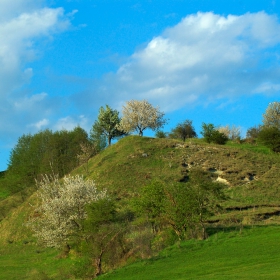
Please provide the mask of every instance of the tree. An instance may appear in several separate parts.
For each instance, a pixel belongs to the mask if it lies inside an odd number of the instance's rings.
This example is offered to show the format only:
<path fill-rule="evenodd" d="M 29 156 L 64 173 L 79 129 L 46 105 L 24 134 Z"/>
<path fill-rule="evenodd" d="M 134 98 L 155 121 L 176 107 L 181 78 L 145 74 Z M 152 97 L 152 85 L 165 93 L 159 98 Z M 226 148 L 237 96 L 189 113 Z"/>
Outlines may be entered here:
<path fill-rule="evenodd" d="M 201 133 L 208 144 L 212 142 L 218 144 L 225 144 L 228 139 L 226 135 L 225 134 L 220 132 L 216 129 L 215 129 L 214 125 L 210 123 L 210 124 L 203 123 L 202 126 L 202 131 Z"/>
<path fill-rule="evenodd" d="M 148 222 L 151 224 L 153 232 L 156 233 L 161 226 L 161 224 L 163 220 L 164 206 L 165 202 L 165 197 L 164 186 L 162 182 L 158 181 L 154 180 L 156 181 L 153 181 L 148 185 L 142 188 L 140 194 L 140 199 L 137 199 L 135 203 L 136 205 L 137 212 L 143 214 L 147 217 Z"/>
<path fill-rule="evenodd" d="M 78 154 L 77 157 L 81 165 L 83 164 L 85 168 L 86 173 L 88 173 L 88 163 L 89 159 L 98 153 L 98 149 L 96 144 L 88 143 L 81 143 L 80 145 L 81 149 L 81 153 Z"/>
<path fill-rule="evenodd" d="M 88 215 L 84 222 L 84 237 L 81 241 L 82 245 L 82 251 L 90 258 L 94 268 L 94 275 L 95 277 L 103 273 L 103 264 L 106 263 L 107 267 L 110 262 L 114 265 L 120 260 L 123 255 L 123 236 L 126 230 L 125 222 L 124 222 L 119 218 L 114 201 L 107 197 L 108 198 L 101 199 L 92 203 L 87 206 L 87 211 Z"/>
<path fill-rule="evenodd" d="M 67 248 L 68 253 L 70 249 L 70 243 L 83 229 L 82 221 L 87 217 L 85 206 L 93 201 L 97 201 L 106 197 L 106 191 L 98 191 L 93 181 L 89 180 L 85 181 L 82 176 L 70 176 L 64 177 L 63 182 L 59 181 L 58 176 L 49 176 L 45 175 L 41 182 L 37 182 L 38 190 L 38 197 L 40 201 L 40 205 L 35 210 L 34 216 L 30 218 L 29 222 L 27 224 L 34 232 L 39 242 L 47 247 Z"/>
<path fill-rule="evenodd" d="M 102 136 L 100 135 L 106 136 L 108 145 L 111 145 L 111 142 L 114 138 L 122 136 L 124 133 L 121 129 L 117 128 L 120 123 L 119 112 L 116 110 L 111 109 L 107 104 L 106 108 L 100 107 L 98 118 L 93 125 L 91 134 L 97 136 Z"/>
<path fill-rule="evenodd" d="M 263 115 L 263 123 L 265 127 L 275 127 L 278 129 L 280 129 L 280 102 L 273 102 L 268 105 L 268 106 L 265 113 Z"/>
<path fill-rule="evenodd" d="M 198 222 L 202 229 L 202 236 L 204 240 L 206 238 L 206 234 L 205 223 L 208 218 L 213 215 L 218 211 L 221 210 L 221 202 L 227 198 L 224 192 L 224 186 L 220 183 L 214 182 L 209 173 L 199 169 L 195 169 L 191 171 L 189 184 L 190 192 L 191 193 L 190 197 L 193 203 L 193 213 L 195 213 Z"/>
<path fill-rule="evenodd" d="M 169 135 L 170 138 L 181 139 L 185 142 L 186 139 L 188 138 L 192 138 L 197 137 L 197 135 L 193 126 L 191 120 L 185 120 L 184 122 L 180 123 L 173 129 Z"/>
<path fill-rule="evenodd" d="M 259 125 L 257 126 L 255 126 L 248 129 L 246 133 L 246 139 L 253 143 L 254 142 L 255 142 L 258 137 L 259 134 L 261 130 L 261 126 Z"/>
<path fill-rule="evenodd" d="M 184 183 L 177 183 L 166 186 L 165 191 L 165 195 L 166 199 L 165 200 L 164 217 L 166 222 L 173 230 L 177 236 L 180 241 L 186 238 L 186 234 L 190 229 L 194 228 L 194 225 L 196 222 L 195 200 L 193 198 L 193 194 L 188 184 Z"/>
<path fill-rule="evenodd" d="M 180 241 L 186 238 L 186 233 L 192 230 L 200 229 L 204 240 L 206 237 L 206 231 L 205 224 L 207 219 L 221 209 L 220 202 L 227 198 L 226 197 L 223 190 L 223 185 L 214 181 L 210 173 L 199 169 L 193 169 L 189 175 L 189 181 L 185 183 L 178 183 L 167 185 L 159 181 L 154 181 L 141 190 L 140 197 L 137 201 L 139 207 L 137 212 L 145 215 L 152 226 L 154 234 L 156 233 L 165 226 L 171 227 Z"/>
<path fill-rule="evenodd" d="M 258 141 L 269 148 L 273 151 L 276 152 L 280 152 L 280 129 L 279 129 L 276 127 L 265 127 L 263 128 L 262 128 L 258 135 Z"/>
<path fill-rule="evenodd" d="M 216 129 L 221 133 L 222 133 L 229 139 L 234 141 L 239 140 L 240 140 L 241 136 L 241 128 L 234 125 L 231 126 L 227 125 L 225 126 L 221 126 Z"/>
<path fill-rule="evenodd" d="M 148 128 L 149 128 L 155 131 L 162 127 L 168 121 L 164 117 L 164 113 L 160 111 L 158 107 L 153 107 L 149 102 L 145 100 L 139 101 L 135 100 L 127 101 L 123 108 L 123 116 L 119 126 L 121 130 L 125 131 L 127 133 L 134 131 L 137 131 L 140 136 L 143 136 L 143 131 Z"/>
<path fill-rule="evenodd" d="M 207 143 L 211 143 L 213 134 L 215 130 L 214 125 L 210 123 L 209 124 L 203 123 L 202 124 L 202 131 L 201 133 Z"/>

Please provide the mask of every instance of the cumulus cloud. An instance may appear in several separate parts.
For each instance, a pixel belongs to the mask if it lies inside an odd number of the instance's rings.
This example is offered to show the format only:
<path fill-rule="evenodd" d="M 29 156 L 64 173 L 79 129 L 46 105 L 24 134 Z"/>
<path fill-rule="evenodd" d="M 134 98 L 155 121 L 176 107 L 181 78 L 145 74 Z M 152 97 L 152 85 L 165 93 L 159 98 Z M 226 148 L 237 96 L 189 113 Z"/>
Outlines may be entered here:
<path fill-rule="evenodd" d="M 40 130 L 44 128 L 49 124 L 49 120 L 45 118 L 35 123 L 29 125 L 29 127 L 34 127 L 37 129 L 35 130 Z"/>
<path fill-rule="evenodd" d="M 62 8 L 41 8 L 43 1 L 33 0 L 16 0 L 18 1 L 1 0 L 0 19 L 0 54 L 0 112 L 6 117 L 0 124 L 1 133 L 8 133 L 17 131 L 19 125 L 22 125 L 21 119 L 25 118 L 26 126 L 28 126 L 28 122 L 34 122 L 34 117 L 41 119 L 44 111 L 42 100 L 46 101 L 47 93 L 29 95 L 24 90 L 20 90 L 23 86 L 29 83 L 33 75 L 33 68 L 24 68 L 27 63 L 36 59 L 38 50 L 38 40 L 45 38 L 51 38 L 56 33 L 61 32 L 68 28 L 70 23 Z M 19 111 L 22 114 L 19 121 Z M 42 111 L 37 111 L 39 107 Z M 9 125 L 6 124 L 9 119 Z"/>
<path fill-rule="evenodd" d="M 83 115 L 79 115 L 81 116 L 75 117 L 69 116 L 62 118 L 59 119 L 54 126 L 54 130 L 71 130 L 78 126 L 77 125 L 83 128 L 88 128 L 88 119 Z"/>
<path fill-rule="evenodd" d="M 95 91 L 94 99 L 99 95 L 104 100 L 112 100 L 112 92 L 115 92 L 114 99 L 116 104 L 120 104 L 129 99 L 146 99 L 161 106 L 165 111 L 171 111 L 181 108 L 187 104 L 192 104 L 202 100 L 207 102 L 221 98 L 233 98 L 244 95 L 253 94 L 261 90 L 267 91 L 267 85 L 274 85 L 273 90 L 279 92 L 278 84 L 279 78 L 279 58 L 274 47 L 279 47 L 280 39 L 280 26 L 278 18 L 273 15 L 269 15 L 264 12 L 246 14 L 238 16 L 231 15 L 223 16 L 210 12 L 190 15 L 184 18 L 176 26 L 166 29 L 161 35 L 154 38 L 143 48 L 137 51 L 130 57 L 128 62 L 121 66 L 116 73 L 107 75 Z"/>

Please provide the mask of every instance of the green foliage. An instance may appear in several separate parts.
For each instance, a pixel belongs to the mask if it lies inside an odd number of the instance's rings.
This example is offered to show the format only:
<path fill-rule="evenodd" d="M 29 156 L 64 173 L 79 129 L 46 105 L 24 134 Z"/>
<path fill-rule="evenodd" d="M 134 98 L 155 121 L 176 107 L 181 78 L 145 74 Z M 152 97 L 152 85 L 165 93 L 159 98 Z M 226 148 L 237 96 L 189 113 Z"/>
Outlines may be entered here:
<path fill-rule="evenodd" d="M 202 134 L 206 142 L 209 143 L 213 142 L 214 143 L 223 145 L 224 144 L 228 141 L 228 139 L 226 135 L 222 133 L 215 129 L 214 125 L 210 123 L 210 124 L 203 123 L 202 126 L 202 130 L 201 134 Z"/>
<path fill-rule="evenodd" d="M 227 136 L 223 133 L 220 132 L 216 130 L 214 130 L 212 134 L 210 142 L 216 143 L 217 144 L 224 145 L 228 140 Z"/>
<path fill-rule="evenodd" d="M 156 138 L 167 138 L 167 133 L 161 130 L 158 130 L 155 135 Z"/>
<path fill-rule="evenodd" d="M 107 144 L 111 146 L 111 140 L 115 138 L 124 135 L 124 133 L 122 130 L 118 129 L 118 127 L 120 123 L 119 112 L 116 110 L 111 109 L 107 104 L 105 108 L 101 107 L 99 111 L 98 119 L 95 122 L 92 127 L 90 135 L 92 140 L 95 141 L 97 140 L 100 147 L 102 150 L 103 144 L 104 146 L 102 137 L 105 137 L 107 140 Z"/>
<path fill-rule="evenodd" d="M 149 184 L 141 189 L 140 196 L 140 200 L 139 198 L 135 201 L 136 207 L 137 212 L 145 215 L 152 226 L 153 232 L 157 232 L 161 226 L 163 219 L 164 210 L 165 202 L 165 197 L 164 186 L 162 182 L 156 180 L 154 181 L 153 181 Z"/>
<path fill-rule="evenodd" d="M 34 184 L 36 179 L 40 178 L 41 174 L 49 174 L 53 173 L 58 174 L 60 178 L 72 170 L 79 165 L 77 156 L 81 151 L 80 143 L 88 143 L 88 135 L 82 128 L 77 127 L 70 131 L 65 130 L 54 132 L 47 130 L 41 131 L 33 135 L 24 135 L 19 138 L 17 143 L 11 152 L 7 171 L 5 175 L 5 179 L 11 192 L 15 192 Z"/>
<path fill-rule="evenodd" d="M 246 133 L 246 139 L 250 141 L 249 142 L 253 143 L 254 142 L 255 142 L 258 137 L 259 134 L 261 130 L 261 126 L 259 125 L 257 126 L 255 126 L 248 129 Z"/>
<path fill-rule="evenodd" d="M 184 141 L 184 143 L 187 138 L 192 138 L 197 137 L 197 135 L 193 126 L 191 120 L 185 120 L 184 122 L 180 123 L 173 129 L 169 135 L 170 138 L 176 139 L 180 139 Z"/>
<path fill-rule="evenodd" d="M 124 245 L 124 234 L 126 230 L 125 222 L 117 214 L 115 202 L 107 198 L 105 198 L 90 204 L 87 208 L 87 219 L 83 222 L 84 226 L 83 234 L 84 238 L 81 241 L 81 247 L 82 253 L 88 257 L 93 265 L 94 269 L 91 276 L 97 276 L 103 273 L 104 266 L 113 267 L 119 262 L 124 254 L 123 243 Z"/>
<path fill-rule="evenodd" d="M 204 240 L 206 237 L 204 224 L 207 218 L 215 214 L 220 205 L 221 201 L 225 199 L 222 185 L 218 183 L 214 183 L 209 173 L 199 170 L 193 170 L 190 174 L 190 181 L 186 183 L 178 183 L 165 185 L 161 182 L 157 181 L 153 181 L 141 190 L 139 202 L 138 203 L 140 211 L 139 212 L 147 216 L 148 220 L 152 225 L 153 231 L 156 233 L 166 225 L 170 226 L 178 236 L 179 240 L 185 239 L 188 231 L 193 230 L 198 227 L 202 227 L 202 233 Z"/>
<path fill-rule="evenodd" d="M 268 147 L 273 151 L 276 152 L 280 152 L 280 129 L 279 129 L 276 127 L 265 127 L 259 132 L 258 137 L 258 141 L 264 145 Z"/>

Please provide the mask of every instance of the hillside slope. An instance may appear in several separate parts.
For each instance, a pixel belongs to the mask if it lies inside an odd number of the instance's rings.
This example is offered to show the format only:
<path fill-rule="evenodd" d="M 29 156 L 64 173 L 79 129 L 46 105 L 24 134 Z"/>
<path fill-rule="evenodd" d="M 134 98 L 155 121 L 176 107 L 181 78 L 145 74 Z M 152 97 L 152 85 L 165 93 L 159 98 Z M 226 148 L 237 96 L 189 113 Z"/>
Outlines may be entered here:
<path fill-rule="evenodd" d="M 88 167 L 82 166 L 71 172 L 75 174 L 83 174 L 85 178 L 93 179 L 99 188 L 106 188 L 108 192 L 117 196 L 124 204 L 126 200 L 136 195 L 141 187 L 146 186 L 152 179 L 160 179 L 168 184 L 175 182 L 183 182 L 188 180 L 188 172 L 191 168 L 198 167 L 213 173 L 214 178 L 225 183 L 230 198 L 225 205 L 231 214 L 237 212 L 238 216 L 248 216 L 248 209 L 253 214 L 269 218 L 271 213 L 277 216 L 280 211 L 280 193 L 279 189 L 280 159 L 279 155 L 265 154 L 233 147 L 207 144 L 196 139 L 183 142 L 175 140 L 133 136 L 128 136 L 106 149 L 96 156 L 90 159 Z M 25 201 L 23 205 L 20 198 L 15 194 L 15 200 L 10 207 L 14 210 L 0 223 L 0 236 L 6 236 L 10 234 L 1 232 L 4 224 L 20 225 L 26 218 L 26 213 L 32 211 L 32 206 L 35 202 Z M 13 196 L 0 201 L 0 206 L 7 207 L 13 200 Z M 17 226 L 14 226 L 13 232 L 15 232 Z M 18 218 L 22 222 L 15 222 Z M 230 215 L 226 213 L 222 217 Z"/>
<path fill-rule="evenodd" d="M 280 164 L 280 159 L 279 155 L 273 154 L 265 154 L 239 148 L 211 144 L 207 144 L 197 139 L 184 142 L 168 139 L 159 139 L 144 137 L 130 136 L 122 139 L 116 144 L 108 148 L 100 154 L 90 160 L 88 174 L 83 167 L 78 168 L 75 173 L 82 173 L 88 178 L 95 180 L 100 187 L 104 187 L 121 197 L 131 196 L 152 179 L 159 178 L 167 183 L 178 182 L 183 182 L 188 180 L 188 173 L 191 168 L 201 168 L 212 173 L 217 180 L 224 182 L 232 199 L 228 202 L 228 206 L 235 207 L 254 207 L 262 205 L 271 206 L 280 206 L 279 184 Z"/>
<path fill-rule="evenodd" d="M 81 166 L 73 171 L 72 174 L 83 174 L 85 178 L 94 180 L 99 188 L 106 188 L 108 192 L 116 196 L 120 207 L 126 207 L 128 200 L 138 195 L 140 189 L 154 179 L 159 179 L 168 184 L 187 181 L 189 171 L 193 168 L 201 168 L 212 173 L 214 180 L 224 182 L 229 199 L 224 204 L 226 211 L 213 218 L 209 223 L 213 223 L 217 226 L 237 226 L 239 231 L 244 225 L 269 224 L 279 223 L 280 203 L 279 180 L 280 158 L 277 154 L 266 154 L 250 150 L 241 145 L 237 147 L 225 146 L 204 143 L 199 139 L 194 139 L 184 142 L 168 139 L 159 139 L 135 136 L 129 136 L 120 140 L 96 156 L 90 159 L 87 166 Z M 23 201 L 12 196 L 0 201 L 0 208 L 9 205 L 14 201 L 9 211 L 5 208 L 5 216 L 0 223 L 0 244 L 2 248 L 0 254 L 4 255 L 11 251 L 16 254 L 18 247 L 21 252 L 29 251 L 32 256 L 37 250 L 31 233 L 24 225 L 36 204 L 36 192 Z M 25 270 L 31 269 L 27 264 Z M 50 255 L 55 256 L 52 251 Z"/>

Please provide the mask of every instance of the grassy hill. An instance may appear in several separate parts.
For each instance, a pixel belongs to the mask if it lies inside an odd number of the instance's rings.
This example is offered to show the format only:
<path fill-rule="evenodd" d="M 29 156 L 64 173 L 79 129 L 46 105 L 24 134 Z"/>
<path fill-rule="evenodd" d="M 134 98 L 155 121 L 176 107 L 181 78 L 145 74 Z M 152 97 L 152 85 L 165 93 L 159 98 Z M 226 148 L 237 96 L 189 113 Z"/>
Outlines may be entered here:
<path fill-rule="evenodd" d="M 190 240 L 182 243 L 179 247 L 175 245 L 164 250 L 157 257 L 147 260 L 140 261 L 102 276 L 100 278 L 105 280 L 167 280 L 172 279 L 176 280 L 191 279 L 196 280 L 200 279 L 207 280 L 223 280 L 227 279 L 232 280 L 239 279 L 246 280 L 250 279 L 275 280 L 280 278 L 279 263 L 280 259 L 279 248 L 280 227 L 271 227 L 254 228 L 245 230 L 241 233 L 237 231 L 220 232 L 216 232 L 205 241 Z"/>
<path fill-rule="evenodd" d="M 275 225 L 279 223 L 280 203 L 279 181 L 280 161 L 279 155 L 270 153 L 266 148 L 244 144 L 230 144 L 223 146 L 205 143 L 199 139 L 192 139 L 184 143 L 180 141 L 168 139 L 157 139 L 145 137 L 131 136 L 122 139 L 90 160 L 87 166 L 81 166 L 71 173 L 76 174 L 83 174 L 85 178 L 89 178 L 95 180 L 99 188 L 105 188 L 118 198 L 119 206 L 125 208 L 128 200 L 137 195 L 140 189 L 154 179 L 159 178 L 167 184 L 187 181 L 189 171 L 196 166 L 212 173 L 215 179 L 225 183 L 227 193 L 230 198 L 224 205 L 226 211 L 209 220 L 209 235 L 213 229 L 235 229 L 229 232 L 221 231 L 211 235 L 206 241 L 188 241 L 179 248 L 173 247 L 162 252 L 158 259 L 137 263 L 123 271 L 132 270 L 127 275 L 136 275 L 133 269 L 142 270 L 145 263 L 145 271 L 155 263 L 159 263 L 159 267 L 154 267 L 156 271 L 164 271 L 160 266 L 173 267 L 178 266 L 177 273 L 172 279 L 185 279 L 186 272 L 192 279 L 210 279 L 218 271 L 219 278 L 213 279 L 235 279 L 234 275 L 241 279 L 245 279 L 254 269 L 260 273 L 263 263 L 279 261 L 275 240 L 279 239 L 279 228 L 275 226 L 260 228 L 255 228 L 239 235 L 244 226 L 269 225 Z M 7 192 L 3 191 L 0 206 L 1 219 L 0 226 L 0 275 L 5 275 L 4 279 L 62 279 L 60 275 L 67 275 L 64 279 L 70 279 L 71 271 L 79 269 L 82 261 L 78 256 L 73 255 L 68 259 L 57 259 L 58 252 L 53 249 L 44 249 L 37 246 L 33 237 L 24 225 L 36 202 L 36 196 L 33 188 L 23 194 L 19 193 L 12 196 L 7 196 Z M 223 263 L 225 248 L 232 248 L 232 255 L 238 251 L 238 257 L 234 257 L 231 264 Z M 145 278 L 141 276 L 137 278 L 122 278 L 122 272 L 117 272 L 121 274 L 110 274 L 109 279 L 164 279 L 159 275 L 155 278 Z M 209 271 L 199 272 L 199 260 L 205 255 L 205 263 L 209 262 Z M 257 279 L 280 279 L 277 270 L 267 268 L 263 274 L 270 273 L 270 277 Z M 266 244 L 270 248 L 264 255 L 258 251 L 258 244 Z M 249 250 L 255 250 L 259 259 L 248 257 L 248 262 L 244 262 Z M 185 269 L 186 260 L 178 256 L 188 255 L 189 270 Z M 232 278 L 224 277 L 228 268 L 231 272 Z M 245 273 L 240 277 L 242 273 L 234 268 L 235 264 Z M 217 256 L 216 264 L 211 263 L 213 256 Z M 273 248 L 270 258 L 268 251 Z M 154 272 L 147 271 L 147 276 Z M 166 270 L 165 274 L 170 276 Z M 244 247 L 247 243 L 249 247 Z"/>

